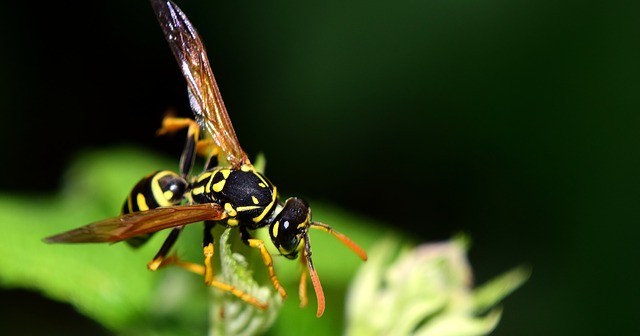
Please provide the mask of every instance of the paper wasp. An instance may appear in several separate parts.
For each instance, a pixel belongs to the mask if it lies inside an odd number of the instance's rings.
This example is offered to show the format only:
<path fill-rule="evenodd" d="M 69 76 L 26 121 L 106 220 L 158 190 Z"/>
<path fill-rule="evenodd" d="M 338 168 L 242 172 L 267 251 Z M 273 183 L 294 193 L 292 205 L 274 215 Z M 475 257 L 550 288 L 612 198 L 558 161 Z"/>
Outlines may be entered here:
<path fill-rule="evenodd" d="M 187 140 L 180 162 L 180 173 L 165 171 L 154 172 L 140 180 L 127 197 L 120 216 L 105 219 L 44 239 L 50 243 L 78 243 L 127 241 L 131 246 L 138 246 L 146 241 L 152 233 L 165 229 L 172 229 L 157 254 L 148 264 L 148 269 L 155 270 L 164 265 L 174 264 L 203 275 L 207 285 L 214 286 L 262 309 L 267 307 L 255 298 L 228 284 L 215 280 L 212 265 L 213 246 L 212 227 L 217 224 L 238 228 L 243 242 L 249 246 L 258 249 L 267 268 L 273 285 L 284 299 L 286 292 L 277 279 L 271 256 L 263 241 L 252 236 L 251 231 L 267 227 L 272 242 L 281 255 L 289 259 L 295 259 L 302 253 L 303 273 L 300 282 L 301 305 L 306 305 L 306 270 L 309 274 L 318 300 L 317 317 L 322 316 L 325 307 L 324 294 L 312 260 L 311 245 L 308 232 L 310 228 L 323 230 L 335 236 L 363 260 L 367 259 L 366 252 L 348 238 L 325 224 L 312 221 L 310 208 L 306 201 L 293 197 L 283 201 L 279 198 L 276 187 L 261 173 L 256 170 L 240 146 L 209 64 L 204 45 L 195 29 L 185 15 L 173 2 L 166 0 L 151 0 L 151 4 L 170 47 L 187 82 L 189 98 L 196 119 L 166 117 L 159 132 L 164 133 L 187 129 Z M 184 226 L 199 222 L 205 222 L 203 244 L 204 266 L 167 256 Z M 190 174 L 197 155 L 202 155 L 211 160 L 204 171 L 194 176 Z M 211 163 L 219 160 L 220 165 Z"/>

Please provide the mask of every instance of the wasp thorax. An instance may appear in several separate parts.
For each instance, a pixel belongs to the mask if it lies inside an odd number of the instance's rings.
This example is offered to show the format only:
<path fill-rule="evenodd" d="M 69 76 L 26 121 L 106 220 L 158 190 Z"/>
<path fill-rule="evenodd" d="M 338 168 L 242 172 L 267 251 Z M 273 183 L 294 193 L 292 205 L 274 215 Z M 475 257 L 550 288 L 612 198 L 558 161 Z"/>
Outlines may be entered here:
<path fill-rule="evenodd" d="M 276 216 L 270 228 L 270 235 L 273 242 L 283 256 L 290 259 L 295 259 L 304 245 L 304 237 L 307 231 L 311 217 L 311 212 L 307 202 L 299 198 L 290 198 L 286 200 L 283 208 Z"/>

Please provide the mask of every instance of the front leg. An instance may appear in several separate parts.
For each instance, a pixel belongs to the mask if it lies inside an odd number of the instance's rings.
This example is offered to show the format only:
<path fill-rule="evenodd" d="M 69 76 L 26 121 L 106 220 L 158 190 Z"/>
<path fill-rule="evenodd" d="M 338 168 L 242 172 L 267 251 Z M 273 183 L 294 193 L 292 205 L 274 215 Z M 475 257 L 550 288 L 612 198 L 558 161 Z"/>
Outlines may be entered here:
<path fill-rule="evenodd" d="M 277 278 L 271 255 L 268 251 L 263 240 L 253 238 L 246 228 L 244 226 L 240 226 L 241 240 L 247 245 L 253 248 L 259 249 L 263 262 L 266 266 L 268 270 L 270 278 L 272 282 L 274 287 L 280 294 L 283 299 L 287 296 L 286 292 L 282 286 Z"/>

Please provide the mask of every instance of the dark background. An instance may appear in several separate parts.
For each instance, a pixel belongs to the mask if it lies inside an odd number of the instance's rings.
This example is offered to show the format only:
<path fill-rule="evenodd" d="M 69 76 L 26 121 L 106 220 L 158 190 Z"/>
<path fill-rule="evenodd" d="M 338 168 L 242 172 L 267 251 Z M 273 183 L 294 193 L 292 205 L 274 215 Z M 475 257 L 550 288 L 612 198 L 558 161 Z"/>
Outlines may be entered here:
<path fill-rule="evenodd" d="M 247 3 L 199 0 L 178 2 L 200 32 L 239 139 L 251 158 L 261 151 L 267 155 L 267 174 L 283 193 L 329 201 L 427 241 L 444 239 L 461 230 L 469 233 L 474 241 L 470 256 L 479 283 L 523 262 L 533 267 L 532 278 L 505 301 L 505 311 L 495 335 L 634 334 L 640 332 L 637 320 L 637 254 L 640 123 L 639 109 L 640 5 L 632 0 L 592 4 L 575 1 L 369 1 L 302 4 L 281 1 Z M 45 194 L 57 192 L 65 169 L 80 152 L 120 145 L 140 146 L 178 159 L 183 139 L 154 137 L 166 108 L 174 107 L 179 115 L 189 116 L 185 83 L 147 1 L 135 1 L 4 3 L 1 23 L 0 90 L 2 170 L 0 188 L 4 193 Z M 53 304 L 25 293 L 7 292 L 2 301 L 27 315 Z"/>

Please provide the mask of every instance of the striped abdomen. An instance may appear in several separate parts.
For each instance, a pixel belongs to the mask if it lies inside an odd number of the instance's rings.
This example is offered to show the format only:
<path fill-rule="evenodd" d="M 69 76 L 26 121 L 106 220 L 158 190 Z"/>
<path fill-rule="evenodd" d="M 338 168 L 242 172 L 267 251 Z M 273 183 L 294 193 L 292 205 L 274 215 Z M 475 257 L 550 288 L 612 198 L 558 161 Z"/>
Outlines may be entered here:
<path fill-rule="evenodd" d="M 164 206 L 177 205 L 182 201 L 187 187 L 187 183 L 182 177 L 175 173 L 170 171 L 157 171 L 146 176 L 135 185 L 127 197 L 122 208 L 122 214 L 126 214 L 139 211 L 144 211 Z M 138 247 L 145 243 L 153 234 L 146 234 L 126 240 L 132 247 Z"/>

